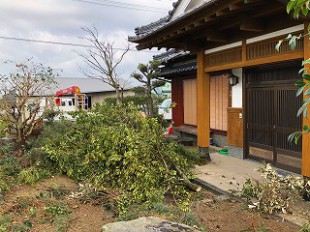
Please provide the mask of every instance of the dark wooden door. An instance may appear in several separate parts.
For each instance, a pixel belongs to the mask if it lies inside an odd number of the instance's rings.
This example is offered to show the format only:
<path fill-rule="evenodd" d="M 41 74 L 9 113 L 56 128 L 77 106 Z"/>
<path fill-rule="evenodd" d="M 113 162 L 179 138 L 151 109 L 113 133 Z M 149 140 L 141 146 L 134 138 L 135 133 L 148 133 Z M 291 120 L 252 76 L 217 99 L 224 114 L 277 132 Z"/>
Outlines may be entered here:
<path fill-rule="evenodd" d="M 246 127 L 247 149 L 246 153 L 247 157 L 273 163 L 275 166 L 295 172 L 300 173 L 301 167 L 301 140 L 297 145 L 288 142 L 288 137 L 293 131 L 301 130 L 302 124 L 302 119 L 296 116 L 298 110 L 302 103 L 302 97 L 296 97 L 296 89 L 294 82 L 300 78 L 298 75 L 298 67 L 287 67 L 289 68 L 258 69 L 246 70 Z"/>

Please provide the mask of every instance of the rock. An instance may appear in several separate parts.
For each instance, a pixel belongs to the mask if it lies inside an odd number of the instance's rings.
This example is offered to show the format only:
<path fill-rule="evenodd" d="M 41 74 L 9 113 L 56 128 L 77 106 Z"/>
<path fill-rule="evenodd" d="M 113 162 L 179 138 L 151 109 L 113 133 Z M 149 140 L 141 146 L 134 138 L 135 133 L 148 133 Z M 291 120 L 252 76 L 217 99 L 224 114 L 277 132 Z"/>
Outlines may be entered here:
<path fill-rule="evenodd" d="M 200 201 L 202 202 L 200 203 L 206 204 L 210 203 L 214 203 L 214 200 L 212 199 L 205 199 Z"/>
<path fill-rule="evenodd" d="M 102 231 L 105 232 L 198 232 L 200 231 L 194 228 L 193 228 L 186 225 L 168 221 L 159 218 L 153 217 L 142 217 L 140 218 L 135 220 L 129 221 L 124 221 L 112 223 L 107 224 L 102 227 Z"/>
<path fill-rule="evenodd" d="M 219 197 L 218 195 L 218 200 L 221 201 L 226 201 L 230 199 L 231 198 L 227 195 L 220 195 Z"/>

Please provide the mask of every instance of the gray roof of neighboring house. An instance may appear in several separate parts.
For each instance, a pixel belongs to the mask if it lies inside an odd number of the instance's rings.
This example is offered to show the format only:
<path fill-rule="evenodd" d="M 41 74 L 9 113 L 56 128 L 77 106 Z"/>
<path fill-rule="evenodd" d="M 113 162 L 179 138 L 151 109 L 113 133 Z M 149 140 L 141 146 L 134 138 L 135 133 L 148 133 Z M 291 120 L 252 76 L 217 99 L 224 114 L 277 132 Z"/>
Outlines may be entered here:
<path fill-rule="evenodd" d="M 74 86 L 76 86 L 80 88 L 81 92 L 85 94 L 90 93 L 111 92 L 116 91 L 113 87 L 99 79 L 91 78 L 67 78 L 57 77 L 59 78 L 55 78 L 55 79 L 58 84 L 57 84 L 52 88 L 46 91 L 44 95 L 55 95 L 56 91 L 68 88 Z M 133 87 L 129 84 L 128 83 L 127 85 L 125 80 L 121 79 L 120 82 L 121 86 L 125 86 L 124 90 L 129 90 Z"/>
<path fill-rule="evenodd" d="M 188 51 L 184 51 L 175 49 L 170 49 L 169 51 L 153 56 L 153 59 L 156 60 L 161 61 L 164 66 L 160 68 L 160 75 L 163 77 L 169 78 L 174 77 L 175 74 L 185 75 L 196 71 L 197 69 L 197 63 L 196 56 Z"/>
<path fill-rule="evenodd" d="M 176 59 L 180 57 L 191 55 L 189 51 L 178 50 L 173 48 L 174 49 L 171 49 L 166 52 L 153 56 L 153 59 L 156 60 L 163 62 L 161 63 L 166 63 L 171 60 Z"/>

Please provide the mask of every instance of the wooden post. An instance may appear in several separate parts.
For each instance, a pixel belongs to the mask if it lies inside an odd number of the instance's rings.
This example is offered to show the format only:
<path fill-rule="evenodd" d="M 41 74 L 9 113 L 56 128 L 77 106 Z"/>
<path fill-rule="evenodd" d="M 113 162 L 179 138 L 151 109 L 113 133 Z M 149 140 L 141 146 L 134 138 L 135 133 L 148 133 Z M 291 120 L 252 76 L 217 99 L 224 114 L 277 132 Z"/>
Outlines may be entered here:
<path fill-rule="evenodd" d="M 210 80 L 209 76 L 205 71 L 205 53 L 203 48 L 197 52 L 197 134 L 198 138 L 197 145 L 202 149 L 208 152 L 210 141 Z"/>
<path fill-rule="evenodd" d="M 310 134 L 304 134 L 302 137 L 302 175 L 308 177 L 310 177 Z M 307 27 L 308 29 L 308 23 L 307 21 L 304 25 L 304 60 L 310 59 L 310 42 Z M 310 120 L 305 118 L 303 118 L 303 126 L 306 125 L 310 126 Z M 310 69 L 310 65 L 305 65 L 305 72 L 309 73 Z"/>

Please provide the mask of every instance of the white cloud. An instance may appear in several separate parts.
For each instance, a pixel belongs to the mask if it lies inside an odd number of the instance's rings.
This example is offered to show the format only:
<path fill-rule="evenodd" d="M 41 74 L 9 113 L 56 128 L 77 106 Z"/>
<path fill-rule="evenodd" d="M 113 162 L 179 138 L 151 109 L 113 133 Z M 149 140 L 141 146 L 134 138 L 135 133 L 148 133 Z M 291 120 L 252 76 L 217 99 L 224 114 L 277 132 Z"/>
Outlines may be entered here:
<path fill-rule="evenodd" d="M 110 41 L 114 41 L 116 47 L 124 47 L 124 40 L 129 35 L 133 35 L 135 27 L 147 24 L 167 15 L 168 10 L 170 10 L 172 2 L 155 0 L 114 0 L 122 2 L 124 7 L 128 4 L 148 5 L 150 7 L 166 8 L 166 12 L 158 13 L 147 11 L 140 11 L 95 5 L 72 0 L 0 0 L 0 7 L 1 11 L 0 18 L 0 37 L 13 37 L 29 39 L 66 42 L 75 43 L 87 43 L 81 39 L 85 34 L 80 27 L 95 25 L 104 39 Z M 84 66 L 83 62 L 76 52 L 82 53 L 84 48 L 38 43 L 0 39 L 0 67 L 2 74 L 12 71 L 1 63 L 7 60 L 22 61 L 30 57 L 34 57 L 34 60 L 57 69 L 63 69 L 62 76 L 82 76 L 79 66 Z M 145 63 L 149 61 L 155 53 L 145 52 L 134 52 L 132 51 L 127 54 L 119 70 L 123 77 L 129 76 L 135 69 L 138 63 Z"/>

